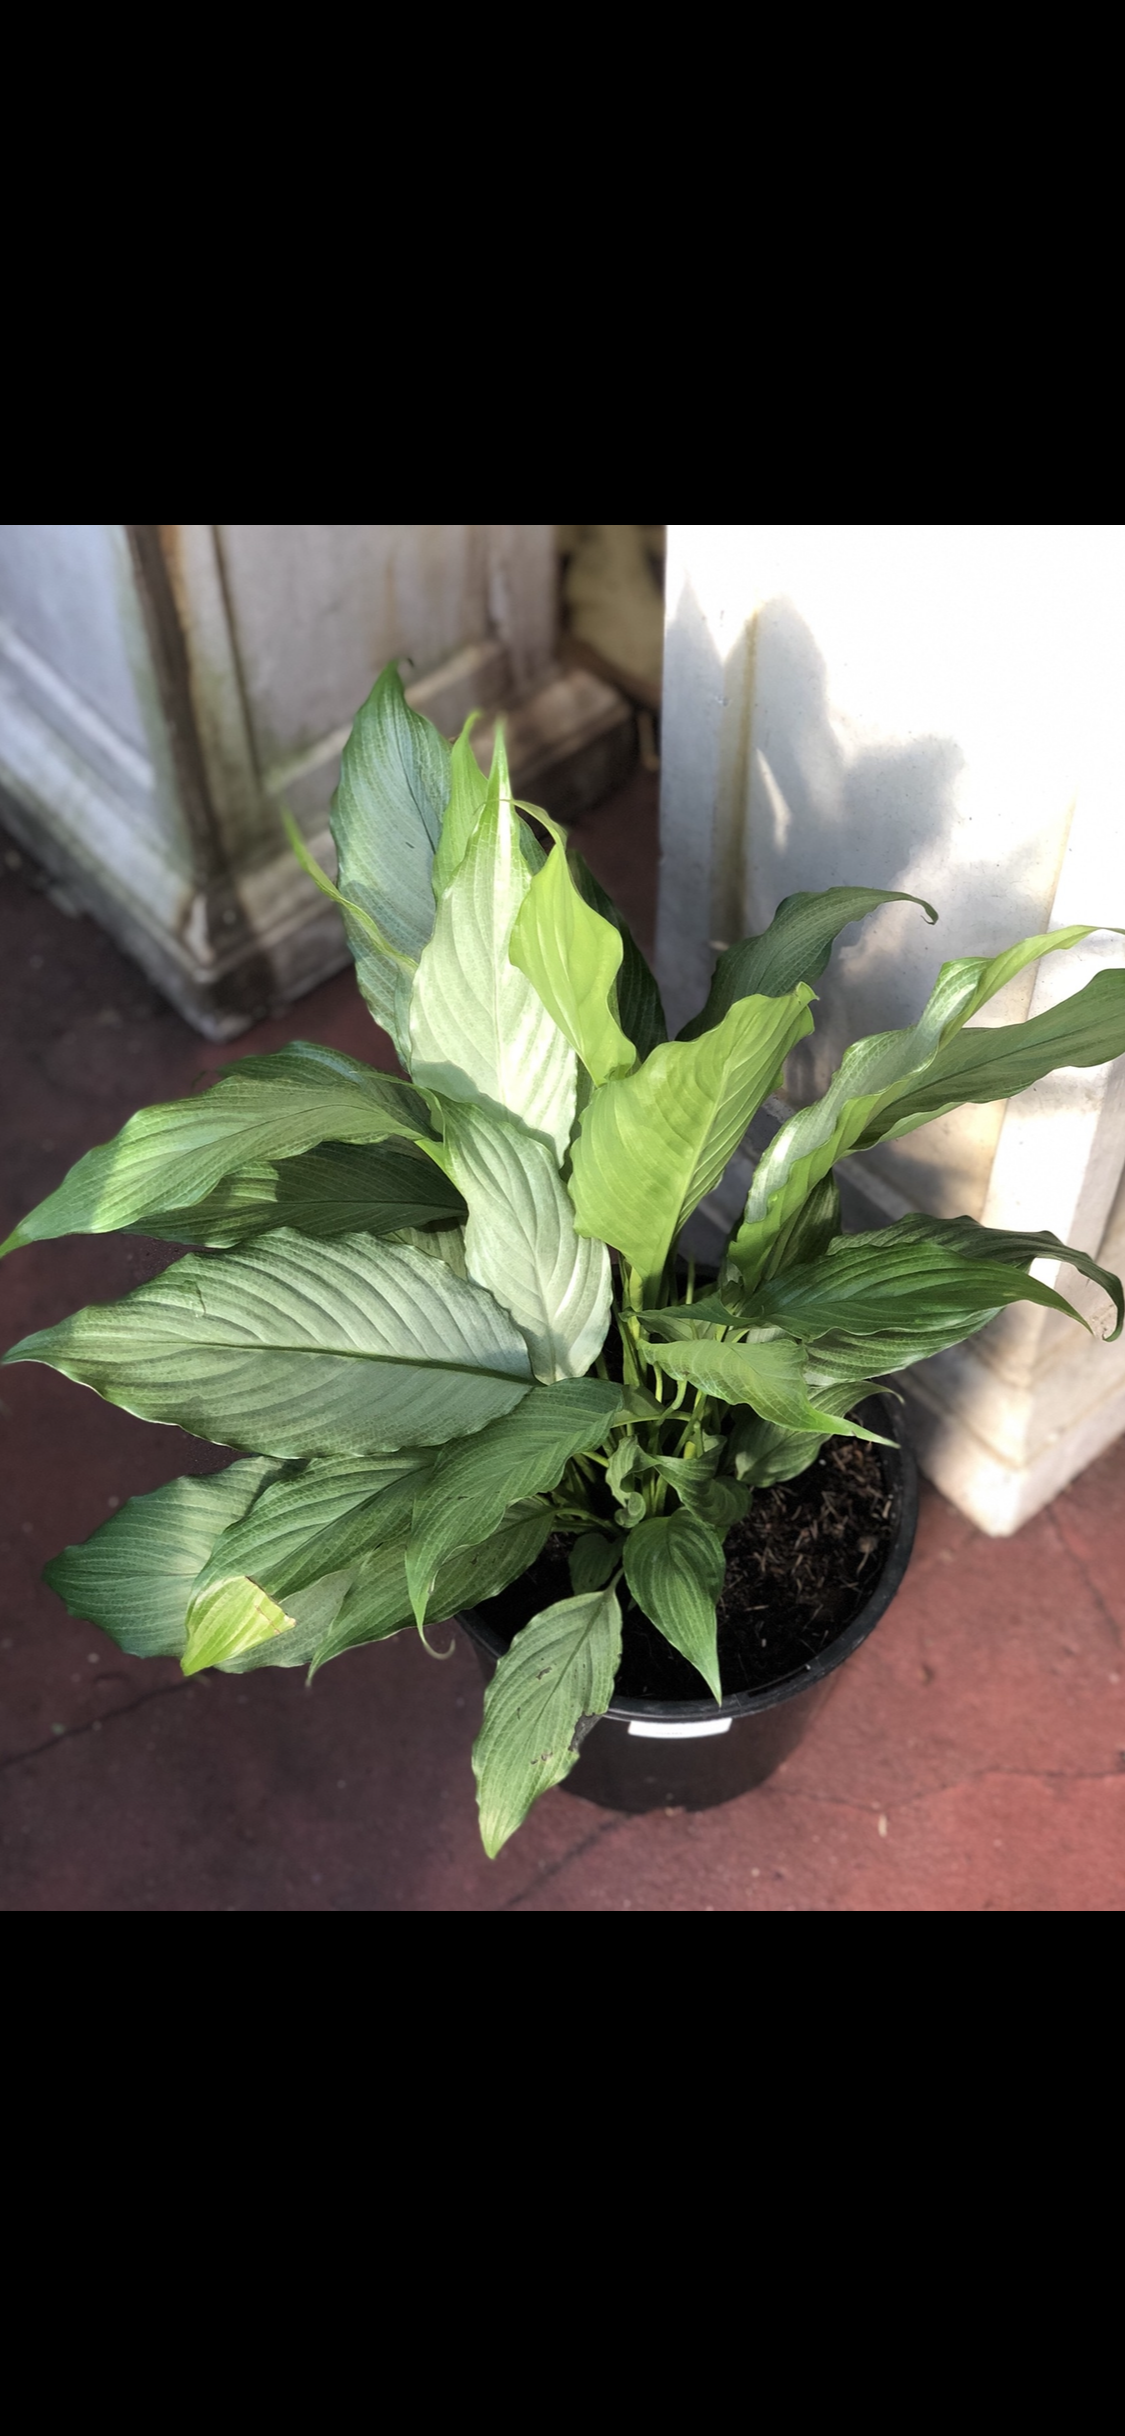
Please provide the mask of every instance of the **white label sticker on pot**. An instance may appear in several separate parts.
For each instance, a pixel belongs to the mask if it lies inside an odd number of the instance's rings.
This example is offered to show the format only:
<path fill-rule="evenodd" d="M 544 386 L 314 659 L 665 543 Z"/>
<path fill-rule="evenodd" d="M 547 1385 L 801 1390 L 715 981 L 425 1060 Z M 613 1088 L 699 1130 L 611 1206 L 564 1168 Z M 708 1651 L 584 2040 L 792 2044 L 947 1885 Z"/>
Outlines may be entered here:
<path fill-rule="evenodd" d="M 631 1736 L 653 1739 L 698 1739 L 725 1734 L 731 1729 L 732 1719 L 728 1717 L 696 1722 L 670 1723 L 632 1720 L 628 1729 Z"/>

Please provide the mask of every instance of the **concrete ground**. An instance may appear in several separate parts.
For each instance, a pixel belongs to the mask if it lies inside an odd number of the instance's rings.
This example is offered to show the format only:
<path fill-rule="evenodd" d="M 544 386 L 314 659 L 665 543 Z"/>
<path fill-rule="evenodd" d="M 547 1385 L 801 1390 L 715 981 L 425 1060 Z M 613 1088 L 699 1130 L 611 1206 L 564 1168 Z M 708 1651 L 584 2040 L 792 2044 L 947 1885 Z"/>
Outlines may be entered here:
<path fill-rule="evenodd" d="M 307 1692 L 299 1672 L 181 1678 L 174 1664 L 124 1659 L 100 1633 L 69 1618 L 38 1577 L 46 1559 L 134 1493 L 227 1459 L 200 1442 L 132 1418 L 44 1368 L 26 1365 L 0 1378 L 0 1907 L 10 1911 L 1109 1911 L 1125 1900 L 1125 1440 L 1010 1541 L 989 1541 L 926 1487 L 916 1550 L 903 1590 L 873 1637 L 844 1670 L 805 1743 L 768 1785 L 719 1811 L 624 1818 L 554 1791 L 494 1864 L 477 1840 L 469 1752 L 481 1710 L 477 1664 L 462 1639 L 448 1664 L 435 1664 L 411 1633 L 328 1666 Z M 3 1232 L 140 1104 L 185 1093 L 199 1072 L 297 1036 L 319 1039 L 391 1064 L 347 974 L 224 1049 L 202 1042 L 87 918 L 69 916 L 0 836 L 0 989 L 5 1007 Z M 4 1344 L 89 1300 L 112 1298 L 164 1263 L 165 1250 L 124 1238 L 73 1240 L 23 1251 L 0 1269 L 0 1340 Z M 656 781 L 640 770 L 620 795 L 584 820 L 577 840 L 647 939 L 655 896 Z"/>

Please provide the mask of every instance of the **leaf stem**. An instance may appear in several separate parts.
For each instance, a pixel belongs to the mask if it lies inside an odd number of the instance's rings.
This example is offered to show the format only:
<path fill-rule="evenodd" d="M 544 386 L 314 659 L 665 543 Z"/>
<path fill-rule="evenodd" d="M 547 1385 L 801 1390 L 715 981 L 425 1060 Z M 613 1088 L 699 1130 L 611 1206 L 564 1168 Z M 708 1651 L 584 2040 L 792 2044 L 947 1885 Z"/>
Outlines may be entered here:
<path fill-rule="evenodd" d="M 681 1439 L 678 1452 L 685 1459 L 690 1460 L 695 1453 L 699 1451 L 693 1443 L 697 1429 L 701 1431 L 707 1403 L 706 1390 L 697 1386 L 695 1393 L 695 1402 Z"/>
<path fill-rule="evenodd" d="M 551 1506 L 557 1521 L 572 1522 L 604 1532 L 608 1527 L 605 1517 L 600 1517 L 581 1507 L 564 1504 Z"/>

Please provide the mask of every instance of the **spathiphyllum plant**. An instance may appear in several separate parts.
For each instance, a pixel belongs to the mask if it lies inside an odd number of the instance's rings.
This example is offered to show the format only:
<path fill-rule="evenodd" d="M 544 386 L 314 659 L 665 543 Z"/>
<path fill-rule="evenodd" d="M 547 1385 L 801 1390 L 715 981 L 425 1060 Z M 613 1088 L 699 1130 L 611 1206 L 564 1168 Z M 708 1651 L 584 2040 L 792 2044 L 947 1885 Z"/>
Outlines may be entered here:
<path fill-rule="evenodd" d="M 322 1665 L 362 1645 L 478 1607 L 531 1568 L 551 1532 L 568 1537 L 571 1594 L 530 1617 L 495 1668 L 474 1753 L 483 1843 L 495 1855 L 539 1794 L 568 1775 L 583 1735 L 610 1703 L 630 1601 L 690 1663 L 717 1702 L 716 1601 L 724 1579 L 724 1545 L 758 1487 L 795 1477 L 831 1436 L 868 1435 L 851 1416 L 876 1380 L 966 1337 L 1018 1298 L 1070 1312 L 1061 1294 L 1028 1274 L 1033 1261 L 1069 1262 L 1124 1308 L 1119 1280 L 1056 1238 L 916 1215 L 866 1234 L 843 1234 L 833 1163 L 970 1102 L 995 1102 L 1063 1066 L 1094 1065 L 1125 1051 L 1125 971 L 1107 968 L 1050 1013 L 995 1029 L 972 1020 L 1020 969 L 1089 935 L 1077 926 L 944 966 L 917 1023 L 852 1045 L 822 1098 L 789 1117 L 762 1158 L 714 1282 L 697 1295 L 677 1242 L 814 1020 L 815 985 L 840 930 L 903 892 L 855 886 L 787 898 L 767 930 L 720 955 L 705 1007 L 669 1042 L 656 983 L 621 916 L 551 819 L 512 798 L 502 741 L 484 778 L 466 730 L 452 747 L 408 703 L 392 666 L 357 715 L 332 812 L 339 886 L 298 855 L 341 909 L 363 996 L 402 1059 L 401 1079 L 313 1042 L 232 1062 L 204 1094 L 140 1111 L 110 1143 L 90 1150 L 11 1236 L 8 1249 L 74 1232 L 124 1230 L 196 1247 L 137 1290 L 22 1340 L 6 1360 L 46 1362 L 132 1412 L 236 1450 L 227 1468 L 140 1496 L 46 1569 L 61 1599 L 133 1654 L 177 1656 L 184 1670 Z"/>

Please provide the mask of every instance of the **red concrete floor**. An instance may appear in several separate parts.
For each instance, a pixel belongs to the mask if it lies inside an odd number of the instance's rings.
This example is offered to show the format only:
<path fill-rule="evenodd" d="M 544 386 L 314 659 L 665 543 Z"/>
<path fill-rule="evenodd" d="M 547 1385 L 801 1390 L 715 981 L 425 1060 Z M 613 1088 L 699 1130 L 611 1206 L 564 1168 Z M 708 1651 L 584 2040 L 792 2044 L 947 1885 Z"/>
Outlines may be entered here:
<path fill-rule="evenodd" d="M 468 1646 L 436 1665 L 411 1633 L 328 1666 L 308 1692 L 297 1671 L 182 1679 L 173 1663 L 125 1659 L 96 1631 L 70 1619 L 38 1577 L 43 1562 L 131 1494 L 226 1461 L 223 1451 L 132 1418 L 45 1369 L 28 1365 L 0 1377 L 0 1907 L 10 1911 L 1109 1911 L 1125 1897 L 1125 1440 L 1012 1541 L 989 1541 L 926 1488 L 916 1553 L 902 1592 L 872 1639 L 845 1669 L 806 1742 L 767 1786 L 716 1812 L 623 1818 L 554 1791 L 494 1864 L 483 1858 L 476 1833 L 469 1753 L 480 1711 L 480 1681 Z M 4 1002 L 5 1230 L 138 1105 L 184 1092 L 203 1069 L 304 1035 L 391 1063 L 347 974 L 223 1050 L 195 1036 L 91 922 L 60 910 L 24 859 L 0 863 L 0 991 Z M 128 1288 L 169 1258 L 169 1249 L 122 1237 L 47 1245 L 18 1254 L 0 1268 L 0 1342 Z M 583 824 L 578 840 L 645 936 L 652 931 L 656 835 L 655 782 L 643 773 Z"/>

